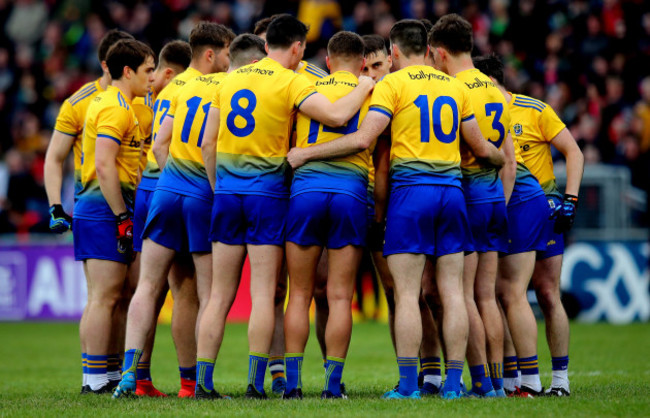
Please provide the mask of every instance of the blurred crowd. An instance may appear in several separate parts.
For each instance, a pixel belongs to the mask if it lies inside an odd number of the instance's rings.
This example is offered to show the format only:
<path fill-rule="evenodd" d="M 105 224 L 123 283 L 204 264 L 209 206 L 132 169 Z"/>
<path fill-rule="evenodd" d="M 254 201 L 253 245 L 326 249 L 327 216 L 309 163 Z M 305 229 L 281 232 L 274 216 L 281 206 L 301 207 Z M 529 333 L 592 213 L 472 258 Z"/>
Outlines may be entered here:
<path fill-rule="evenodd" d="M 402 18 L 428 19 L 433 22 L 446 13 L 456 12 L 468 19 L 474 27 L 476 55 L 496 51 L 506 62 L 508 87 L 515 92 L 527 94 L 550 103 L 571 130 L 583 150 L 587 164 L 604 163 L 629 166 L 634 186 L 648 191 L 650 179 L 650 2 L 642 0 L 518 0 L 491 0 L 471 1 L 449 0 L 368 0 L 362 1 L 298 0 L 271 1 L 259 0 L 156 0 L 146 1 L 110 0 L 101 2 L 88 0 L 0 0 L 0 218 L 0 232 L 47 232 L 48 206 L 43 185 L 43 159 L 61 102 L 86 82 L 99 77 L 100 68 L 96 55 L 97 45 L 107 29 L 117 27 L 148 43 L 157 51 L 170 39 L 186 39 L 192 27 L 202 19 L 226 24 L 238 33 L 251 31 L 257 19 L 287 11 L 311 26 L 305 58 L 324 68 L 325 47 L 330 36 L 342 28 L 362 34 L 377 33 L 387 38 L 392 24 Z M 64 203 L 68 211 L 72 206 L 72 164 L 70 160 Z"/>

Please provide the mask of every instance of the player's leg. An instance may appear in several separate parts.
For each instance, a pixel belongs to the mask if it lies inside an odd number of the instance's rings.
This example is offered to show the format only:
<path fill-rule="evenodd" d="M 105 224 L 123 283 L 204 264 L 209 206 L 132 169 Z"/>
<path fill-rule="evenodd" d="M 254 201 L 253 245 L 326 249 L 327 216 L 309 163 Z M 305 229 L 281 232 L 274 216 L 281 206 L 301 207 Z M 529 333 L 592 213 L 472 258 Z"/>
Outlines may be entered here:
<path fill-rule="evenodd" d="M 474 290 L 476 303 L 481 317 L 485 332 L 487 352 L 487 359 L 489 366 L 489 374 L 491 381 L 493 387 L 499 396 L 505 395 L 500 391 L 503 387 L 503 323 L 496 298 L 496 283 L 498 260 L 498 254 L 495 250 L 479 254 L 479 260 Z"/>
<path fill-rule="evenodd" d="M 388 264 L 394 279 L 395 287 L 395 334 L 397 357 L 400 374 L 399 393 L 405 396 L 409 396 L 418 390 L 417 380 L 418 372 L 418 359 L 422 336 L 422 324 L 419 308 L 420 285 L 426 257 L 424 254 L 394 254 L 388 256 Z"/>
<path fill-rule="evenodd" d="M 434 395 L 439 393 L 442 380 L 441 377 L 441 348 L 437 325 L 423 293 L 420 297 L 419 302 L 420 313 L 422 320 L 423 336 L 420 351 L 420 363 L 422 378 L 422 384 L 420 389 L 421 395 Z M 426 273 L 426 267 L 423 276 L 423 288 L 425 280 L 430 280 L 431 276 L 425 279 Z"/>
<path fill-rule="evenodd" d="M 568 317 L 561 301 L 560 286 L 560 280 L 562 261 L 562 254 L 537 261 L 533 275 L 532 283 L 537 295 L 537 299 L 545 318 L 546 326 L 546 337 L 552 359 L 552 382 L 548 393 L 559 396 L 567 396 L 570 392 L 568 376 L 569 348 L 569 337 L 570 333 Z"/>
<path fill-rule="evenodd" d="M 272 379 L 272 391 L 276 394 L 283 394 L 286 387 L 286 383 L 284 361 L 285 346 L 284 345 L 284 311 L 287 294 L 287 274 L 286 258 L 285 258 L 276 288 L 274 302 L 275 306 L 274 331 L 269 360 L 269 369 Z"/>
<path fill-rule="evenodd" d="M 442 333 L 445 350 L 445 364 L 447 377 L 442 391 L 443 395 L 449 393 L 460 394 L 460 383 L 466 350 L 469 330 L 469 325 L 462 285 L 463 267 L 463 252 L 439 256 L 436 265 L 436 285 L 440 298 L 442 310 Z"/>
<path fill-rule="evenodd" d="M 394 292 L 394 281 L 389 269 L 387 261 L 382 252 L 383 249 L 376 250 L 372 249 L 372 255 L 373 263 L 382 285 L 386 299 L 388 311 L 388 323 L 391 340 L 394 350 L 396 350 L 394 327 L 394 315 L 395 311 Z"/>
<path fill-rule="evenodd" d="M 127 265 L 116 261 L 93 259 L 86 260 L 89 281 L 92 282 L 92 290 L 88 302 L 88 310 L 83 332 L 86 337 L 87 362 L 89 374 L 88 384 L 93 392 L 102 391 L 108 388 L 107 365 L 113 322 L 113 313 L 120 299 L 126 275 Z"/>
<path fill-rule="evenodd" d="M 326 378 L 324 392 L 337 397 L 341 396 L 341 379 L 345 360 L 349 346 L 352 329 L 352 314 L 351 307 L 356 276 L 363 252 L 360 246 L 348 245 L 341 248 L 332 248 L 328 249 L 329 266 L 328 271 L 327 298 L 330 308 L 330 312 L 326 328 L 325 337 L 327 350 L 326 361 Z"/>
<path fill-rule="evenodd" d="M 313 296 L 315 307 L 315 331 L 323 359 L 323 363 L 325 366 L 327 353 L 326 345 L 325 332 L 329 316 L 329 308 L 327 294 L 328 268 L 328 258 L 327 249 L 323 249 L 322 254 L 318 262 L 315 279 L 314 292 Z"/>
<path fill-rule="evenodd" d="M 241 273 L 246 254 L 246 247 L 242 245 L 232 245 L 216 242 L 212 245 L 213 277 L 209 300 L 201 316 L 199 323 L 199 330 L 197 342 L 197 375 L 196 397 L 200 398 L 214 392 L 213 376 L 214 366 L 223 338 L 227 315 L 234 301 L 241 277 Z"/>
<path fill-rule="evenodd" d="M 285 322 L 284 327 L 286 352 L 285 356 L 287 379 L 286 395 L 302 391 L 301 372 L 304 351 L 309 335 L 309 310 L 314 290 L 316 271 L 317 266 L 322 253 L 322 247 L 317 245 L 303 246 L 287 240 L 286 246 L 289 275 L 289 299 L 285 316 Z"/>
<path fill-rule="evenodd" d="M 196 329 L 199 304 L 196 280 L 196 271 L 190 254 L 185 253 L 176 255 L 167 278 L 174 303 L 171 322 L 171 331 L 176 351 L 179 368 L 181 387 L 177 397 L 193 397 L 196 384 L 196 354 L 197 350 L 196 335 Z"/>
<path fill-rule="evenodd" d="M 284 248 L 276 245 L 247 245 L 251 270 L 250 288 L 252 309 L 250 314 L 248 331 L 249 347 L 249 373 L 248 380 L 249 388 L 254 388 L 258 395 L 265 395 L 264 388 L 264 380 L 268 363 L 274 327 L 274 301 L 276 286 L 282 267 L 284 256 Z"/>
<path fill-rule="evenodd" d="M 497 290 L 501 304 L 506 315 L 508 325 L 516 351 L 519 365 L 522 371 L 522 390 L 529 390 L 537 393 L 542 389 L 539 377 L 537 354 L 537 326 L 534 315 L 527 299 L 527 288 L 534 269 L 535 261 L 535 251 L 513 254 L 501 258 L 499 262 L 499 274 L 497 282 Z"/>
<path fill-rule="evenodd" d="M 504 355 L 503 362 L 504 368 L 503 372 L 504 380 L 504 390 L 507 395 L 515 392 L 521 385 L 521 381 L 518 368 L 517 354 L 513 343 L 505 313 L 499 303 L 499 308 L 502 320 L 504 332 L 504 342 L 503 351 Z"/>
<path fill-rule="evenodd" d="M 82 366 L 82 385 L 81 394 L 87 393 L 88 389 L 87 382 L 88 377 L 87 356 L 87 347 L 85 331 L 87 330 L 86 324 L 88 305 L 86 304 L 82 313 L 79 324 L 79 335 L 81 348 Z M 83 263 L 84 276 L 86 281 L 87 295 L 87 300 L 91 299 L 92 283 L 88 280 L 89 275 L 87 269 L 87 263 Z"/>
<path fill-rule="evenodd" d="M 469 330 L 466 355 L 472 380 L 472 388 L 469 395 L 476 396 L 494 395 L 490 392 L 493 390 L 487 361 L 486 348 L 486 337 L 484 325 L 478 310 L 474 295 L 475 281 L 480 280 L 477 276 L 477 271 L 480 267 L 479 261 L 483 253 L 472 252 L 464 257 L 463 286 L 463 290 L 469 325 Z"/>

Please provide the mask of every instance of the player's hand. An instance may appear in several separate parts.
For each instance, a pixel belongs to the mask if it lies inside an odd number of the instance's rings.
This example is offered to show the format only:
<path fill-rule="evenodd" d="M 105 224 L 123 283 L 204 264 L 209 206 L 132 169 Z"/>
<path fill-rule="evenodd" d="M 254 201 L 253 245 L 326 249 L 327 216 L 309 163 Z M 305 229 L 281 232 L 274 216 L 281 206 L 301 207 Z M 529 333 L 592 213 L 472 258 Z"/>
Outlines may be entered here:
<path fill-rule="evenodd" d="M 573 225 L 576 213 L 576 208 L 578 200 L 577 196 L 566 194 L 562 203 L 555 210 L 551 219 L 555 219 L 554 232 L 560 234 L 569 231 Z"/>
<path fill-rule="evenodd" d="M 370 226 L 367 245 L 371 251 L 383 251 L 384 242 L 385 236 L 385 230 L 386 222 L 381 222 L 373 221 Z"/>
<path fill-rule="evenodd" d="M 49 208 L 50 217 L 49 228 L 54 232 L 59 233 L 63 233 L 67 231 L 72 229 L 72 218 L 63 209 L 61 204 L 54 204 Z"/>
<path fill-rule="evenodd" d="M 297 169 L 303 165 L 308 161 L 305 154 L 305 149 L 297 147 L 293 147 L 295 148 L 290 149 L 287 155 L 287 160 L 293 169 Z"/>
<path fill-rule="evenodd" d="M 117 230 L 116 236 L 117 240 L 117 248 L 119 253 L 123 254 L 127 254 L 133 252 L 133 222 L 129 213 L 125 212 L 116 216 Z"/>
<path fill-rule="evenodd" d="M 371 77 L 365 76 L 360 76 L 359 79 L 359 87 L 363 87 L 368 89 L 368 92 L 372 91 L 376 83 L 375 82 Z"/>

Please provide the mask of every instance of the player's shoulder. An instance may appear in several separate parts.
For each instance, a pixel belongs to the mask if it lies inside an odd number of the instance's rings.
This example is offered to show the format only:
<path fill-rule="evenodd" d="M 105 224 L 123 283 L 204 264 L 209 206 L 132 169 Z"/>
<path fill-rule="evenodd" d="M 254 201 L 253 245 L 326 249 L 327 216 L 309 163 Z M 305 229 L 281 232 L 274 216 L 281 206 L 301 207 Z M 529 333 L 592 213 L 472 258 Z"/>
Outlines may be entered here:
<path fill-rule="evenodd" d="M 328 73 L 316 65 L 312 63 L 305 61 L 301 61 L 301 69 L 296 72 L 302 73 L 306 75 L 310 75 L 318 79 L 327 78 L 329 75 Z"/>
<path fill-rule="evenodd" d="M 67 101 L 70 105 L 74 106 L 85 101 L 90 99 L 100 91 L 100 87 L 97 85 L 99 84 L 97 80 L 93 81 L 85 84 L 69 97 Z"/>
<path fill-rule="evenodd" d="M 513 94 L 513 98 L 512 103 L 513 107 L 528 109 L 535 112 L 542 113 L 548 106 L 547 104 L 541 101 L 528 96 L 523 95 L 519 94 Z"/>

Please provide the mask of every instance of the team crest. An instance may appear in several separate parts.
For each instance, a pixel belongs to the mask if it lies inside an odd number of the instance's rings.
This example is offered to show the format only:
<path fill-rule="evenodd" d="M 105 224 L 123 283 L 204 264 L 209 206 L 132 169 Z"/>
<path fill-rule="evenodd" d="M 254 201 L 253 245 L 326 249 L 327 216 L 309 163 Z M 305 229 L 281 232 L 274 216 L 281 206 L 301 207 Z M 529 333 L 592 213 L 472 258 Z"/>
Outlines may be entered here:
<path fill-rule="evenodd" d="M 518 123 L 514 125 L 514 131 L 517 136 L 519 136 L 521 135 L 523 130 L 522 129 L 522 125 Z"/>

